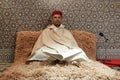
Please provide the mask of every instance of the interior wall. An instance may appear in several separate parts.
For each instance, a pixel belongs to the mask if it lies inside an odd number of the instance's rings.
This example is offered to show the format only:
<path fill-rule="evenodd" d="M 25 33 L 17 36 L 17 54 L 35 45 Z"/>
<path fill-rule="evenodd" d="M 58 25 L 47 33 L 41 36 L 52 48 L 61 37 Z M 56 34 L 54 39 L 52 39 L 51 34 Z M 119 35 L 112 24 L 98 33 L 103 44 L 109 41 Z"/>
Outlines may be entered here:
<path fill-rule="evenodd" d="M 113 53 L 117 53 L 115 54 L 114 58 L 120 59 L 120 34 L 120 0 L 0 0 L 0 62 L 12 62 L 14 58 L 15 41 L 16 37 L 16 32 L 26 30 L 38 31 L 41 29 L 43 29 L 49 24 L 50 20 L 50 15 L 53 10 L 61 10 L 63 13 L 64 18 L 63 20 L 63 24 L 65 24 L 67 29 L 72 30 L 76 29 L 78 30 L 82 30 L 94 33 L 96 35 L 97 39 L 97 56 L 104 55 L 104 53 L 106 54 L 105 50 L 107 49 L 109 53 L 107 54 L 109 55 L 114 55 Z M 100 32 L 104 33 L 105 37 L 109 39 L 108 40 L 107 43 L 106 43 L 104 38 L 100 36 L 99 35 Z"/>

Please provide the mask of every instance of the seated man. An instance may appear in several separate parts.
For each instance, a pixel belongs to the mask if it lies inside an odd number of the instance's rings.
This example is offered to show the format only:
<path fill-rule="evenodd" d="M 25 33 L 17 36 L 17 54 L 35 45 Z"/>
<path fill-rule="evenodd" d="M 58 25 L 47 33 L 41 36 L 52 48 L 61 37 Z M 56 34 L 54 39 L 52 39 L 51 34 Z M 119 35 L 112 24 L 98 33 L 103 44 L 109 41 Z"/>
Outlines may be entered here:
<path fill-rule="evenodd" d="M 84 51 L 80 48 L 79 47 L 73 36 L 71 32 L 64 28 L 65 27 L 62 23 L 62 17 L 63 19 L 62 12 L 60 11 L 54 11 L 52 14 L 52 25 L 47 26 L 47 28 L 43 30 L 42 34 L 38 37 L 38 39 L 35 44 L 32 51 L 31 56 L 30 54 L 28 61 L 26 62 L 35 61 L 51 61 L 49 60 L 57 62 L 56 61 L 60 62 L 63 61 L 70 63 L 71 62 L 84 60 L 85 61 L 90 61 L 90 60 L 86 55 Z"/>

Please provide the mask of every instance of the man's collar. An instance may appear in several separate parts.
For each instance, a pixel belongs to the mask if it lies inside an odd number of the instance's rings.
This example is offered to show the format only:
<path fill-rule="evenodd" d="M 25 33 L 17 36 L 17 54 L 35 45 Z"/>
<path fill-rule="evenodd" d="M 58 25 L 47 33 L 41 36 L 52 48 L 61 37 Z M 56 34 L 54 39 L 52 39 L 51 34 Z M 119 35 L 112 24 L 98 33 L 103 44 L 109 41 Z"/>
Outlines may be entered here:
<path fill-rule="evenodd" d="M 50 25 L 47 27 L 51 29 L 58 28 L 63 28 L 66 27 L 62 24 L 58 27 L 57 27 L 53 24 L 51 25 Z"/>

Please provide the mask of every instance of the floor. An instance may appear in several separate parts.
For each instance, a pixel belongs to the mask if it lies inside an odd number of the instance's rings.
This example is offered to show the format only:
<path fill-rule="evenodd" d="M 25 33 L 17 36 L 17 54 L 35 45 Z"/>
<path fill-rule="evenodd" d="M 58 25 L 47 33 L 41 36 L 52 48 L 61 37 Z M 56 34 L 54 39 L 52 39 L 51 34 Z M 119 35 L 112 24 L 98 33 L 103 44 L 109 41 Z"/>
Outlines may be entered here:
<path fill-rule="evenodd" d="M 0 63 L 0 73 L 2 73 L 6 68 L 11 66 L 12 63 Z"/>
<path fill-rule="evenodd" d="M 120 71 L 120 66 L 113 66 L 115 67 L 111 67 L 111 68 L 116 70 L 119 71 Z"/>

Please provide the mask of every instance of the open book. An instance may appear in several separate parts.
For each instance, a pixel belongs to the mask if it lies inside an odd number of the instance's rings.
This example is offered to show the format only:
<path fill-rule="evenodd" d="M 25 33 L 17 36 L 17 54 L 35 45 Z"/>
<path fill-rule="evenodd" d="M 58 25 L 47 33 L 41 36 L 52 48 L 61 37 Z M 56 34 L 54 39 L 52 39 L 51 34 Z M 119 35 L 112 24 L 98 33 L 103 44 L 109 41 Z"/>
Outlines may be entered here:
<path fill-rule="evenodd" d="M 66 60 L 67 59 L 75 56 L 81 52 L 79 49 L 72 49 L 67 52 L 65 53 L 51 53 L 47 51 L 45 52 L 44 50 L 44 53 L 50 56 L 60 60 Z"/>

